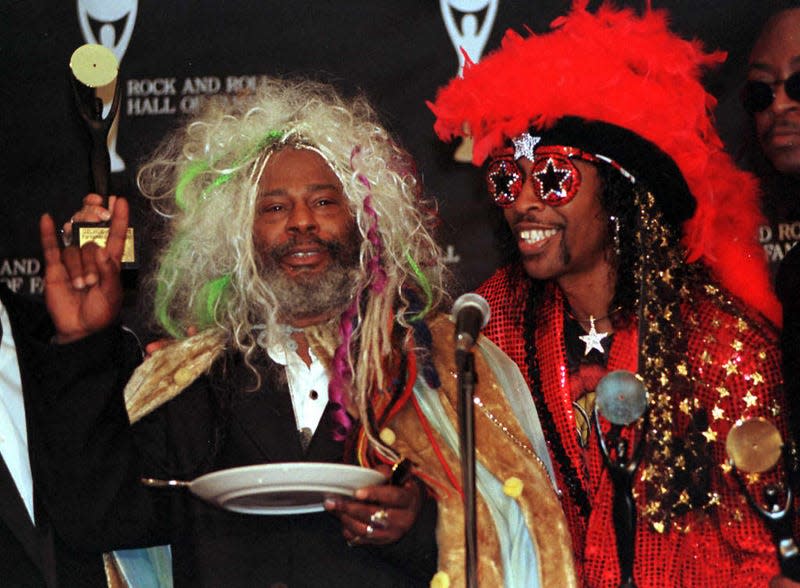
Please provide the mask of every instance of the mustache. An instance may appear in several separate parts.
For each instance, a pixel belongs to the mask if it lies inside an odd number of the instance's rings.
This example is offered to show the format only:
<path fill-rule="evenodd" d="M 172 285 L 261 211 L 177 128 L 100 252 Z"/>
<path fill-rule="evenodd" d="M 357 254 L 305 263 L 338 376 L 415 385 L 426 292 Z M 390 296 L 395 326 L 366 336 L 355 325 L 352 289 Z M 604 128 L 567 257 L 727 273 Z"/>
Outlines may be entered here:
<path fill-rule="evenodd" d="M 529 211 L 518 213 L 514 213 L 510 220 L 505 221 L 510 228 L 515 234 L 519 232 L 519 226 L 525 224 L 530 224 L 562 229 L 564 228 L 564 222 L 560 215 L 558 219 L 551 218 L 547 219 L 540 218 L 543 212 Z"/>
<path fill-rule="evenodd" d="M 261 244 L 257 246 L 259 264 L 262 270 L 273 271 L 279 267 L 283 258 L 288 255 L 297 247 L 312 244 L 327 252 L 334 264 L 344 267 L 351 267 L 358 264 L 360 253 L 360 242 L 355 238 L 356 232 L 349 237 L 341 239 L 324 239 L 316 235 L 292 236 L 284 243 L 272 246 Z"/>
<path fill-rule="evenodd" d="M 788 132 L 800 133 L 800 123 L 779 118 L 772 122 L 763 134 L 763 136 L 768 138 L 773 136 L 775 133 Z"/>
<path fill-rule="evenodd" d="M 284 243 L 276 246 L 262 249 L 267 254 L 276 261 L 289 254 L 292 250 L 301 245 L 315 244 L 325 249 L 335 257 L 344 250 L 344 246 L 341 242 L 334 240 L 326 240 L 314 235 L 301 238 L 294 236 Z"/>

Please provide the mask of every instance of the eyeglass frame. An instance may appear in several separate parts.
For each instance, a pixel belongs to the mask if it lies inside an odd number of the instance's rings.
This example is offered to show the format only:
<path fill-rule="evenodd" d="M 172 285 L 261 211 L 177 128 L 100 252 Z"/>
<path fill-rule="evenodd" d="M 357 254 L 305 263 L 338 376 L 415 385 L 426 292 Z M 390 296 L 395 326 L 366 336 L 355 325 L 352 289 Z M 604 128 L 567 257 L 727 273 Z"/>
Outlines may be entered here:
<path fill-rule="evenodd" d="M 525 157 L 535 164 L 538 156 L 548 156 L 548 162 L 553 155 L 566 160 L 578 159 L 592 163 L 605 163 L 612 166 L 632 183 L 636 182 L 635 177 L 613 159 L 600 154 L 593 154 L 576 147 L 559 145 L 535 146 L 540 142 L 540 137 L 533 137 L 528 133 L 524 133 L 512 139 L 516 148 L 507 147 L 496 152 L 487 166 L 486 175 L 487 190 L 494 203 L 502 208 L 508 208 L 517 200 L 524 184 L 523 174 L 517 163 L 518 159 Z M 570 162 L 571 170 L 565 170 L 574 178 L 565 195 L 550 199 L 540 191 L 539 198 L 548 206 L 563 206 L 573 199 L 581 182 L 580 171 Z M 501 166 L 511 179 L 505 193 L 497 190 L 496 182 L 491 176 L 495 165 Z M 530 146 L 528 150 L 519 149 L 524 143 Z"/>
<path fill-rule="evenodd" d="M 744 85 L 740 93 L 740 99 L 745 110 L 748 114 L 753 115 L 767 110 L 775 101 L 777 97 L 776 90 L 777 87 L 783 85 L 786 96 L 792 101 L 800 103 L 800 71 L 796 71 L 786 78 L 768 82 L 761 80 L 747 80 Z M 754 91 L 759 90 L 765 98 L 761 102 L 765 104 L 760 107 L 753 104 L 754 99 Z M 768 102 L 765 102 L 767 96 L 766 92 L 768 92 Z"/>

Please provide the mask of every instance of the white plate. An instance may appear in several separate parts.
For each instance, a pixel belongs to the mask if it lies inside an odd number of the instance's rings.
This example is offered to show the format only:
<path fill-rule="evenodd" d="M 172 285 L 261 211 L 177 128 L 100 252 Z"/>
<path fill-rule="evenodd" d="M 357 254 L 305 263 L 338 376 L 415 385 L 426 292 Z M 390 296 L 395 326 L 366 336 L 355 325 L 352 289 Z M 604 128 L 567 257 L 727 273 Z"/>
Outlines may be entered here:
<path fill-rule="evenodd" d="M 189 486 L 190 491 L 199 497 L 230 511 L 247 514 L 274 515 L 301 514 L 324 511 L 323 502 L 329 496 L 352 496 L 356 489 L 385 482 L 386 478 L 377 471 L 357 466 L 331 463 L 298 462 L 294 463 L 277 463 L 239 467 L 210 473 L 193 480 Z"/>

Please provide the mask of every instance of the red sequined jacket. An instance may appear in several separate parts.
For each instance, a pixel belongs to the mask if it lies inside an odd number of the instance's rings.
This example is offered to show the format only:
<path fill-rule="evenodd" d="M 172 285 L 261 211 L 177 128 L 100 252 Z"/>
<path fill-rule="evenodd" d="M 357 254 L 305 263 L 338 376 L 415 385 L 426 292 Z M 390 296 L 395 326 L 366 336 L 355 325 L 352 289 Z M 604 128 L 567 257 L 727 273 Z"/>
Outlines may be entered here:
<path fill-rule="evenodd" d="M 725 438 L 732 425 L 740 418 L 763 416 L 775 423 L 785 436 L 786 426 L 777 338 L 772 328 L 749 316 L 735 317 L 722 310 L 711 298 L 699 292 L 692 304 L 683 306 L 689 349 L 687 361 L 695 377 L 692 393 L 708 413 L 709 427 L 704 433 L 714 464 L 711 473 L 712 508 L 678 517 L 672 528 L 656 531 L 647 520 L 643 478 L 649 474 L 647 460 L 639 464 L 634 485 L 637 509 L 634 579 L 639 588 L 678 586 L 705 587 L 764 586 L 779 572 L 774 544 L 767 528 L 747 504 L 726 462 Z M 536 315 L 542 319 L 535 340 L 543 398 L 552 417 L 549 431 L 539 407 L 573 539 L 578 574 L 586 586 L 616 588 L 620 583 L 612 511 L 613 488 L 593 431 L 585 450 L 578 443 L 563 333 L 564 319 L 561 291 L 552 286 Z M 529 384 L 523 328 L 526 293 L 512 290 L 507 269 L 501 269 L 478 289 L 491 306 L 491 319 L 484 333 L 519 365 Z M 637 337 L 635 329 L 616 332 L 608 359 L 608 369 L 637 370 Z M 564 473 L 552 444 L 562 443 L 561 460 L 571 462 L 592 510 L 586 519 L 567 488 Z M 760 497 L 762 480 L 751 480 L 750 491 Z M 782 471 L 771 472 L 772 478 L 781 479 Z M 686 398 L 674 398 L 677 407 Z"/>

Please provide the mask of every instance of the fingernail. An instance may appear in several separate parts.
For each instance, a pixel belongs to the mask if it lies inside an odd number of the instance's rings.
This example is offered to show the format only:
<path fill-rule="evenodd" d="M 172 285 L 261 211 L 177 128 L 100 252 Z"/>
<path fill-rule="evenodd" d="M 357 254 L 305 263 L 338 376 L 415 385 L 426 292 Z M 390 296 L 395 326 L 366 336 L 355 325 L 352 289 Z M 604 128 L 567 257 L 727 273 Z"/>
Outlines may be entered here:
<path fill-rule="evenodd" d="M 87 286 L 91 286 L 97 283 L 98 279 L 97 275 L 93 273 L 90 273 L 85 276 L 85 281 Z"/>
<path fill-rule="evenodd" d="M 73 287 L 76 289 L 81 290 L 85 288 L 85 283 L 83 279 L 84 278 L 75 278 L 72 283 L 73 283 Z"/>
<path fill-rule="evenodd" d="M 323 505 L 326 510 L 331 510 L 335 509 L 336 505 L 336 502 L 332 499 L 329 498 L 324 500 Z"/>
<path fill-rule="evenodd" d="M 99 213 L 100 218 L 103 220 L 109 220 L 111 217 L 110 211 L 104 210 Z"/>
<path fill-rule="evenodd" d="M 362 500 L 366 499 L 368 495 L 367 491 L 363 490 L 364 489 L 360 489 L 355 492 L 355 498 Z"/>

